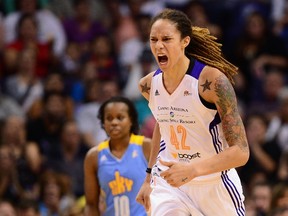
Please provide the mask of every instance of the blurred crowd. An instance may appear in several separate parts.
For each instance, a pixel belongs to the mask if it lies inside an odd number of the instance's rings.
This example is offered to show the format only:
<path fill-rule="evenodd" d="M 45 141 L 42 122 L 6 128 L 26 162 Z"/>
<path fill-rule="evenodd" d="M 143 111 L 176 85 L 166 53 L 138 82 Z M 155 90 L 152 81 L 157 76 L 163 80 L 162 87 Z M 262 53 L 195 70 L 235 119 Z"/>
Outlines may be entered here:
<path fill-rule="evenodd" d="M 88 149 L 108 138 L 96 116 L 101 103 L 112 96 L 121 95 L 132 99 L 138 111 L 141 134 L 151 138 L 155 122 L 145 100 L 138 89 L 138 82 L 141 77 L 158 68 L 149 49 L 149 34 L 151 18 L 166 7 L 179 9 L 186 13 L 194 25 L 208 28 L 222 46 L 225 57 L 239 67 L 239 73 L 235 78 L 235 89 L 241 114 L 245 125 L 251 153 L 249 161 L 245 166 L 238 169 L 245 191 L 247 210 L 246 216 L 288 216 L 288 0 L 227 0 L 221 1 L 209 0 L 24 0 L 0 0 L 0 205 L 0 211 L 10 216 L 73 216 L 82 215 L 84 205 L 83 160 Z"/>

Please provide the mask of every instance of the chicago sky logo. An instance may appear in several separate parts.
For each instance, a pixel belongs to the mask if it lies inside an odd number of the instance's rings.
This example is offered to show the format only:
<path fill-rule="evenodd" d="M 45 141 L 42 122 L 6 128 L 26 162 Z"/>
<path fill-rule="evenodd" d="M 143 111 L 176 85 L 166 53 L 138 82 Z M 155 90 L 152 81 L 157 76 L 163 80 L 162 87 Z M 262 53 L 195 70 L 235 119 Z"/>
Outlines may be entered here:
<path fill-rule="evenodd" d="M 160 94 L 158 90 L 156 88 L 155 95 L 155 96 L 159 96 Z"/>
<path fill-rule="evenodd" d="M 109 182 L 108 184 L 112 192 L 112 195 L 116 195 L 115 196 L 126 192 L 130 192 L 132 189 L 133 184 L 133 180 L 126 178 L 120 175 L 119 171 L 116 171 L 115 174 L 115 179 Z"/>

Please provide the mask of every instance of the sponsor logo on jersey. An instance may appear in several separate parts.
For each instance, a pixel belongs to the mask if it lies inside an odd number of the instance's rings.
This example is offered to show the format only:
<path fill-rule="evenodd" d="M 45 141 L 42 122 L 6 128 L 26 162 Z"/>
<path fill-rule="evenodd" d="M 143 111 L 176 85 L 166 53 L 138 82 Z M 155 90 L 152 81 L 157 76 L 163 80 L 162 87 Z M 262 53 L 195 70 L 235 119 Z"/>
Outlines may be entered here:
<path fill-rule="evenodd" d="M 175 159 L 177 159 L 178 157 L 179 161 L 188 161 L 192 160 L 196 158 L 201 158 L 201 156 L 200 152 L 197 152 L 193 154 L 179 153 L 171 153 L 172 157 Z"/>
<path fill-rule="evenodd" d="M 160 94 L 158 90 L 156 88 L 155 95 L 155 96 L 159 96 Z"/>
<path fill-rule="evenodd" d="M 188 109 L 177 107 L 170 106 L 172 107 L 164 106 L 158 106 L 158 110 L 160 110 L 164 111 L 162 110 L 166 111 L 164 110 L 172 111 L 185 112 L 189 112 Z"/>
<path fill-rule="evenodd" d="M 132 153 L 132 158 L 134 158 L 138 157 L 138 151 L 136 150 L 135 149 Z"/>
<path fill-rule="evenodd" d="M 101 162 L 108 160 L 106 159 L 108 158 L 104 155 L 102 155 L 100 159 Z"/>
<path fill-rule="evenodd" d="M 184 91 L 184 96 L 188 96 L 193 94 L 191 93 L 187 90 Z"/>
<path fill-rule="evenodd" d="M 173 115 L 170 119 L 164 118 L 156 118 L 157 122 L 160 123 L 174 123 L 189 124 L 196 124 L 196 121 L 194 120 L 190 120 L 178 119 L 172 118 L 176 116 L 173 113 Z"/>

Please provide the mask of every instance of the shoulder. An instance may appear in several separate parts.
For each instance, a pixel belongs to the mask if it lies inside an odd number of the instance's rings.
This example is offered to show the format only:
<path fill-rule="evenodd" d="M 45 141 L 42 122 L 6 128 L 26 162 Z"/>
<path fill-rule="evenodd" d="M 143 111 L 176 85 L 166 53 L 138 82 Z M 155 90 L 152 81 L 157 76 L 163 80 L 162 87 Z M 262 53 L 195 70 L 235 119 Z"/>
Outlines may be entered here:
<path fill-rule="evenodd" d="M 85 159 L 87 162 L 92 162 L 96 160 L 98 155 L 98 147 L 95 146 L 91 148 L 91 150 L 90 148 L 86 154 Z"/>
<path fill-rule="evenodd" d="M 151 72 L 145 76 L 140 79 L 138 86 L 141 93 L 147 100 L 149 100 L 149 96 L 151 87 L 151 81 L 153 76 L 155 72 L 154 70 L 153 72 Z"/>
<path fill-rule="evenodd" d="M 228 94 L 233 94 L 231 95 L 235 96 L 234 89 L 231 83 L 225 74 L 218 69 L 210 66 L 205 66 L 202 72 L 199 77 L 199 83 L 198 87 L 200 96 L 206 100 L 207 101 L 212 103 L 216 103 L 219 99 L 220 98 Z"/>
<path fill-rule="evenodd" d="M 214 79 L 218 76 L 223 74 L 224 76 L 224 73 L 223 73 L 218 69 L 217 68 L 206 65 L 205 66 L 199 77 L 199 82 L 204 81 L 207 79 L 211 79 L 210 80 Z"/>
<path fill-rule="evenodd" d="M 145 137 L 144 136 L 143 144 L 143 148 L 146 146 L 150 146 L 151 142 L 151 138 Z"/>

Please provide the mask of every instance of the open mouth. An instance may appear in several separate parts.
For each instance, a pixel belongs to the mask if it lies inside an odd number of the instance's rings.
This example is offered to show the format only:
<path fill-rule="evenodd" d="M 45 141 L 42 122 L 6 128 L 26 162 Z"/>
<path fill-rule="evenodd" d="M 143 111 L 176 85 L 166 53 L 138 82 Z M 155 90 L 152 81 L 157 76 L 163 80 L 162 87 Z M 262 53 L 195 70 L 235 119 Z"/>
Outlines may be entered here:
<path fill-rule="evenodd" d="M 164 64 L 168 61 L 168 57 L 164 55 L 165 56 L 158 56 L 158 61 L 160 64 Z"/>

